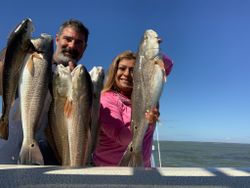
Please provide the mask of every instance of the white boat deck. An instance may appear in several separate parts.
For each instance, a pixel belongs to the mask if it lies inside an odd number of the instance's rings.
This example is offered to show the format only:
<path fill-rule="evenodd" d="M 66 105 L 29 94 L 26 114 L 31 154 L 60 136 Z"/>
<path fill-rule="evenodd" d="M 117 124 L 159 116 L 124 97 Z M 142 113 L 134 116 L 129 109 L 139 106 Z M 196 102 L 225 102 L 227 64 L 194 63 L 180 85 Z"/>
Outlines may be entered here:
<path fill-rule="evenodd" d="M 63 187 L 71 187 L 75 188 L 82 187 L 99 187 L 101 188 L 110 187 L 114 188 L 137 187 L 145 188 L 150 187 L 231 187 L 250 187 L 250 167 L 246 168 L 182 168 L 178 167 L 170 168 L 161 168 L 147 169 L 123 167 L 100 167 L 78 168 L 65 168 L 57 166 L 35 166 L 13 165 L 0 165 L 0 187 L 13 188 L 11 187 L 39 188 L 50 187 L 54 188 Z"/>

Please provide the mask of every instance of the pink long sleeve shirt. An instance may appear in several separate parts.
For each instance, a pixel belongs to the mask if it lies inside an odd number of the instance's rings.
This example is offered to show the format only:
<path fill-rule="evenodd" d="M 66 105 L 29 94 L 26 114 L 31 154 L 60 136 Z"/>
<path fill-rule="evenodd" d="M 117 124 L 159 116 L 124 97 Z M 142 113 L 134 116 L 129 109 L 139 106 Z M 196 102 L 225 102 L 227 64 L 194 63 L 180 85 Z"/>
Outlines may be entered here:
<path fill-rule="evenodd" d="M 132 139 L 131 128 L 131 100 L 121 94 L 111 91 L 109 91 L 102 94 L 100 101 L 101 105 L 100 110 L 100 124 L 99 140 L 97 144 L 96 148 L 93 154 L 93 160 L 96 166 L 117 166 L 126 150 L 128 145 Z M 143 151 L 144 167 L 150 167 L 151 165 L 150 156 L 151 158 L 153 135 L 155 126 L 151 125 L 146 132 L 143 143 Z"/>

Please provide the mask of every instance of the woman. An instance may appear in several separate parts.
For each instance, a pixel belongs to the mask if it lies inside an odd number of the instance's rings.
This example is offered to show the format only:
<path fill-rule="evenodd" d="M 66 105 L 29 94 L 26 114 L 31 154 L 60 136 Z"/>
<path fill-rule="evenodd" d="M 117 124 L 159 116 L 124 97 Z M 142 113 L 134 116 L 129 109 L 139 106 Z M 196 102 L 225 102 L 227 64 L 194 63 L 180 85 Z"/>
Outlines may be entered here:
<path fill-rule="evenodd" d="M 125 51 L 117 56 L 113 61 L 108 72 L 106 82 L 104 88 L 102 92 L 100 101 L 101 105 L 100 110 L 100 128 L 99 137 L 96 148 L 93 154 L 93 161 L 96 166 L 117 166 L 126 150 L 128 145 L 132 139 L 131 128 L 131 96 L 133 85 L 133 68 L 135 64 L 136 60 L 135 54 L 130 51 Z M 153 136 L 155 126 L 154 125 L 158 117 L 158 111 L 159 110 L 155 109 L 145 115 L 149 122 L 151 123 L 144 137 L 143 151 L 144 167 L 150 167 L 151 165 L 150 159 Z"/>

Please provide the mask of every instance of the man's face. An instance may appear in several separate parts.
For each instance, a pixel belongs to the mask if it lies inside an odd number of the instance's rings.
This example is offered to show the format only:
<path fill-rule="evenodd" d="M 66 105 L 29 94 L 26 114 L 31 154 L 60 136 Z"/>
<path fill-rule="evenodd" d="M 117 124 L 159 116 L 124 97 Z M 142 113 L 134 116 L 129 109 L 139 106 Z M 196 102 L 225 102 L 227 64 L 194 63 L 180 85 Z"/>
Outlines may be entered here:
<path fill-rule="evenodd" d="M 85 36 L 82 34 L 77 32 L 74 28 L 70 27 L 65 27 L 67 28 L 64 28 L 61 34 L 56 36 L 56 44 L 57 46 L 56 53 L 55 53 L 57 57 L 55 58 L 58 63 L 62 63 L 63 65 L 67 66 L 69 61 L 70 61 L 75 64 L 79 61 L 83 54 L 85 50 L 87 45 L 85 42 Z"/>

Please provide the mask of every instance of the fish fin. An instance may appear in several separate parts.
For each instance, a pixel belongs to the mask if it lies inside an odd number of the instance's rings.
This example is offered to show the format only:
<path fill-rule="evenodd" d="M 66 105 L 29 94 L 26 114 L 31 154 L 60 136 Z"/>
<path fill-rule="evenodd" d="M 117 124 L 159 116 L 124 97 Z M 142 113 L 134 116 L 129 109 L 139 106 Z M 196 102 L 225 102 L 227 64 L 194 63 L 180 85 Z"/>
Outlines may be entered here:
<path fill-rule="evenodd" d="M 34 76 L 34 60 L 33 59 L 35 58 L 42 59 L 41 54 L 40 56 L 37 52 L 33 52 L 35 53 L 32 53 L 28 61 L 27 66 L 28 69 L 31 75 Z"/>
<path fill-rule="evenodd" d="M 64 115 L 68 114 L 67 113 L 68 106 L 69 104 L 68 105 L 68 100 L 66 99 L 64 106 Z"/>
<path fill-rule="evenodd" d="M 130 159 L 131 153 L 126 152 L 119 163 L 119 166 L 128 166 Z"/>
<path fill-rule="evenodd" d="M 19 98 L 19 91 L 18 93 L 19 89 L 17 87 L 16 91 L 15 96 L 13 100 L 15 100 Z"/>
<path fill-rule="evenodd" d="M 11 107 L 13 107 L 15 102 L 15 96 L 14 96 L 11 102 Z"/>
<path fill-rule="evenodd" d="M 49 73 L 48 87 L 49 91 L 51 97 L 54 98 L 53 91 L 53 74 L 51 70 Z"/>
<path fill-rule="evenodd" d="M 23 143 L 19 156 L 18 164 L 36 165 L 44 165 L 44 162 L 43 157 L 38 144 L 34 139 L 31 143 L 27 144 L 25 144 Z"/>
<path fill-rule="evenodd" d="M 9 132 L 9 130 L 8 121 L 7 121 L 2 117 L 1 116 L 0 123 L 0 138 L 5 139 L 3 140 L 8 140 Z"/>
<path fill-rule="evenodd" d="M 2 81 L 2 76 L 3 72 L 4 62 L 6 50 L 6 48 L 2 49 L 4 50 L 1 50 L 0 55 L 0 96 L 2 96 L 3 92 L 3 91 L 2 84 L 3 86 Z"/>
<path fill-rule="evenodd" d="M 3 94 L 3 86 L 2 88 L 3 84 L 2 82 L 4 81 L 2 81 L 3 75 L 3 63 L 4 65 L 3 61 L 0 60 L 0 96 L 4 95 Z"/>
<path fill-rule="evenodd" d="M 0 51 L 0 59 L 3 63 L 4 62 L 6 51 L 7 48 L 6 47 L 4 48 Z"/>
<path fill-rule="evenodd" d="M 15 111 L 14 110 L 13 118 L 11 118 L 15 121 L 20 121 L 21 119 L 21 111 L 20 107 L 17 107 Z"/>
<path fill-rule="evenodd" d="M 32 54 L 32 58 L 35 58 L 42 59 L 41 55 L 39 53 L 35 52 Z"/>
<path fill-rule="evenodd" d="M 163 78 L 166 83 L 167 79 L 167 75 L 165 69 L 164 63 L 162 59 L 157 59 L 156 61 L 155 59 L 155 64 L 159 65 L 162 70 L 164 73 L 164 77 Z"/>
<path fill-rule="evenodd" d="M 45 129 L 45 131 L 44 131 L 48 141 L 48 143 L 52 150 L 59 164 L 62 164 L 62 161 L 58 151 L 56 147 L 55 141 L 52 129 L 51 130 L 51 125 L 49 124 Z"/>
<path fill-rule="evenodd" d="M 120 162 L 119 161 L 119 166 L 129 166 L 130 161 L 133 151 L 134 153 L 133 149 L 132 142 L 128 145 L 128 147 L 123 156 Z"/>
<path fill-rule="evenodd" d="M 64 105 L 64 114 L 67 118 L 68 116 L 68 112 L 69 100 L 67 98 Z"/>
<path fill-rule="evenodd" d="M 69 119 L 72 115 L 73 111 L 73 102 L 71 100 L 70 103 L 68 110 L 68 117 Z"/>
<path fill-rule="evenodd" d="M 89 152 L 86 152 L 87 154 L 86 166 L 93 166 L 93 164 L 94 164 L 92 155 L 94 150 L 93 147 L 93 143 L 94 141 L 92 136 L 91 135 L 91 131 L 89 128 L 88 135 L 89 140 L 88 144 L 88 148 L 87 151 Z"/>
<path fill-rule="evenodd" d="M 33 56 L 32 54 L 28 61 L 27 66 L 28 71 L 29 71 L 33 78 L 34 74 L 34 67 Z"/>
<path fill-rule="evenodd" d="M 64 115 L 68 118 L 70 118 L 72 114 L 73 108 L 73 101 L 68 98 L 67 99 L 64 106 Z"/>

